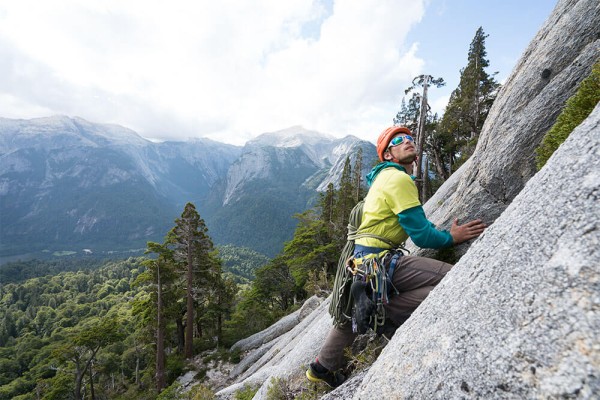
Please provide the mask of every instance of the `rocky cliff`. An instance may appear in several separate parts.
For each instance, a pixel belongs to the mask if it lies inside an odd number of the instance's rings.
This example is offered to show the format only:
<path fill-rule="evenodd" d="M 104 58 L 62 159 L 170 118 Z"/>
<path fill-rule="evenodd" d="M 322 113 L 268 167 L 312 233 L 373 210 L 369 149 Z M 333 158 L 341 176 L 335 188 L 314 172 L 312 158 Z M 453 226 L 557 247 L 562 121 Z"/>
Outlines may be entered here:
<path fill-rule="evenodd" d="M 0 263 L 3 256 L 31 256 L 44 257 L 60 250 L 91 251 L 98 255 L 144 248 L 147 241 L 161 241 L 187 202 L 195 202 L 216 243 L 243 246 L 272 256 L 291 238 L 297 222 L 292 216 L 313 204 L 319 190 L 325 190 L 328 183 L 339 181 L 347 154 L 351 154 L 355 163 L 358 148 L 363 149 L 364 172 L 376 157 L 373 144 L 353 137 L 338 139 L 297 127 L 260 135 L 243 147 L 219 143 L 203 138 L 177 142 L 154 143 L 125 128 L 115 125 L 92 123 L 76 117 L 56 116 L 26 120 L 0 119 Z"/>
<path fill-rule="evenodd" d="M 343 386 L 321 397 L 327 399 L 534 398 L 598 398 L 600 394 L 600 269 L 600 106 L 576 129 L 540 172 L 534 172 L 534 150 L 569 98 L 600 56 L 600 3 L 596 0 L 564 0 L 559 2 L 516 66 L 490 112 L 474 155 L 438 192 L 424 207 L 430 218 L 439 224 L 449 224 L 454 217 L 462 219 L 482 218 L 491 225 L 481 238 L 458 249 L 457 255 L 465 254 L 444 280 L 399 330 L 370 369 L 355 374 Z M 248 357 L 261 353 L 245 372 L 233 377 L 233 384 L 217 393 L 219 398 L 229 398 L 246 384 L 261 386 L 253 399 L 264 399 L 275 378 L 283 379 L 292 391 L 310 387 L 303 377 L 306 366 L 316 355 L 331 325 L 326 300 L 292 329 L 249 353 Z"/>
<path fill-rule="evenodd" d="M 544 135 L 554 123 L 565 103 L 575 92 L 582 79 L 589 75 L 592 65 L 600 58 L 600 2 L 591 0 L 563 0 L 558 2 L 555 8 L 523 54 L 501 90 L 484 124 L 477 147 L 472 156 L 436 193 L 425 205 L 425 211 L 431 221 L 441 227 L 449 228 L 454 218 L 464 221 L 478 217 L 490 225 L 501 214 L 523 188 L 526 182 L 536 173 L 535 152 Z M 456 246 L 457 256 L 463 255 L 471 244 Z M 410 249 L 418 255 L 434 255 L 432 251 L 417 250 L 413 245 Z"/>

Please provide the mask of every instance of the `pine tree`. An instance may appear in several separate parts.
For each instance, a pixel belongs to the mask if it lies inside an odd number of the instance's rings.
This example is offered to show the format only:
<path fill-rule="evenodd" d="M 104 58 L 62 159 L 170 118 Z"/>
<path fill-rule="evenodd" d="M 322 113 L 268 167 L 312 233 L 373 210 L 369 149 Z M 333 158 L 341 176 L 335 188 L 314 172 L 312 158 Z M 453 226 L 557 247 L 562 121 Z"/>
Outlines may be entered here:
<path fill-rule="evenodd" d="M 363 148 L 359 147 L 357 151 L 355 160 L 354 164 L 352 168 L 354 172 L 354 183 L 353 181 L 354 189 L 354 204 L 358 203 L 364 196 L 364 191 L 362 183 L 362 174 L 363 152 Z"/>
<path fill-rule="evenodd" d="M 467 66 L 461 70 L 459 85 L 452 93 L 445 113 L 440 123 L 441 131 L 452 136 L 456 144 L 452 158 L 458 154 L 460 158 L 459 165 L 467 159 L 473 152 L 483 125 L 500 87 L 493 77 L 498 73 L 488 74 L 485 70 L 489 65 L 484 41 L 488 37 L 481 27 L 477 30 L 469 48 Z M 455 170 L 458 165 L 453 165 L 451 170 Z"/>
<path fill-rule="evenodd" d="M 346 233 L 346 229 L 350 212 L 356 203 L 354 200 L 353 180 L 351 164 L 349 155 L 347 156 L 345 162 L 340 181 L 340 185 L 337 198 L 334 214 L 335 215 L 336 227 L 334 235 L 336 240 L 341 243 L 345 241 Z"/>
<path fill-rule="evenodd" d="M 194 312 L 194 279 L 195 271 L 199 272 L 200 267 L 206 267 L 205 262 L 213 248 L 213 244 L 208 234 L 208 230 L 203 219 L 201 219 L 195 207 L 192 203 L 187 203 L 180 218 L 176 219 L 174 228 L 169 232 L 168 241 L 174 248 L 174 259 L 184 266 L 186 279 L 186 315 L 185 338 L 185 357 L 190 359 L 193 355 L 193 338 L 195 317 Z"/>
<path fill-rule="evenodd" d="M 417 130 L 420 115 L 421 101 L 421 95 L 418 93 L 412 93 L 412 96 L 409 100 L 407 106 L 404 96 L 401 103 L 401 108 L 393 119 L 394 126 L 404 126 L 408 127 L 412 132 Z"/>
<path fill-rule="evenodd" d="M 157 255 L 157 259 L 149 259 L 141 263 L 147 268 L 147 272 L 139 277 L 139 281 L 153 282 L 156 288 L 156 297 L 155 301 L 156 309 L 156 352 L 155 369 L 156 387 L 159 394 L 166 386 L 165 361 L 165 343 L 166 331 L 165 304 L 169 301 L 169 297 L 165 298 L 165 293 L 175 280 L 173 253 L 166 245 L 148 241 L 146 253 L 153 253 Z"/>
<path fill-rule="evenodd" d="M 330 182 L 325 193 L 320 193 L 319 196 L 318 208 L 320 209 L 320 218 L 327 230 L 330 236 L 332 236 L 335 228 L 334 215 L 334 207 L 336 200 L 336 195 L 334 186 L 332 182 Z"/>

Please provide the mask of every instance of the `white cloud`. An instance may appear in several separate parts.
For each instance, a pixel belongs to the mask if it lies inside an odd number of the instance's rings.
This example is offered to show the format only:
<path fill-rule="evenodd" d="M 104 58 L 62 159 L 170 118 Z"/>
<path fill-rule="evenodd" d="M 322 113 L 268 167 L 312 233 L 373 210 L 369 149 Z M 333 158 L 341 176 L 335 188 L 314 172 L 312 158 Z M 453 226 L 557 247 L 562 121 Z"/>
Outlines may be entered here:
<path fill-rule="evenodd" d="M 332 6 L 325 1 L 298 0 L 222 1 L 133 1 L 22 0 L 0 5 L 0 66 L 13 81 L 0 84 L 0 99 L 10 99 L 14 116 L 33 117 L 45 112 L 80 116 L 97 122 L 115 122 L 136 130 L 144 136 L 159 138 L 206 136 L 219 140 L 238 143 L 258 134 L 299 124 L 309 128 L 336 135 L 352 134 L 374 141 L 378 132 L 392 121 L 406 85 L 422 70 L 423 62 L 416 55 L 416 47 L 404 44 L 407 31 L 424 15 L 423 2 L 410 0 L 335 1 Z"/>
<path fill-rule="evenodd" d="M 450 98 L 450 95 L 441 95 L 443 96 L 436 97 L 430 101 L 427 101 L 431 108 L 431 112 L 434 114 L 437 113 L 440 117 L 444 114 L 446 106 L 447 106 Z"/>

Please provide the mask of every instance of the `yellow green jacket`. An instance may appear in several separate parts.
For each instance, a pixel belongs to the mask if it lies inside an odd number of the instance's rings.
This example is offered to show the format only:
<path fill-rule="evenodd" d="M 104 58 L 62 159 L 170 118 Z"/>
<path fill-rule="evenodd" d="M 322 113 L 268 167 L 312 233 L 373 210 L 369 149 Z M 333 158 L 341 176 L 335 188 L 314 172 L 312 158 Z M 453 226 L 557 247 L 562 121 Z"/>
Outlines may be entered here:
<path fill-rule="evenodd" d="M 367 184 L 371 187 L 365 199 L 362 220 L 357 233 L 368 233 L 383 237 L 398 245 L 404 243 L 408 237 L 418 246 L 424 248 L 439 248 L 451 246 L 453 242 L 452 237 L 448 231 L 438 229 L 426 217 L 420 202 L 417 188 L 414 182 L 414 177 L 408 175 L 403 167 L 395 163 L 389 162 L 383 162 L 375 166 L 367 176 Z M 387 249 L 389 245 L 382 241 L 374 238 L 359 238 L 354 243 L 364 246 Z"/>

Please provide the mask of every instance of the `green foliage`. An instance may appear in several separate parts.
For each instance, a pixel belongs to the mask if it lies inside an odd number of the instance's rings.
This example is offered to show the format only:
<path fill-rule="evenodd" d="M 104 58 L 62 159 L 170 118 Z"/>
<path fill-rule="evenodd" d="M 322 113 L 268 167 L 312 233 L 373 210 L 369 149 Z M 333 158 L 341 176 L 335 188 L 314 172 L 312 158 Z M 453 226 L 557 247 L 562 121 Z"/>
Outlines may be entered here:
<path fill-rule="evenodd" d="M 267 389 L 266 398 L 268 400 L 291 400 L 295 398 L 290 388 L 288 383 L 285 379 L 281 378 L 271 378 L 269 385 Z"/>
<path fill-rule="evenodd" d="M 404 96 L 402 99 L 400 109 L 397 114 L 393 119 L 394 125 L 400 126 L 404 126 L 408 127 L 412 131 L 416 131 L 418 127 L 421 105 L 421 96 L 417 93 L 413 92 L 409 100 L 407 105 Z"/>
<path fill-rule="evenodd" d="M 269 300 L 260 295 L 254 285 L 241 292 L 235 306 L 235 308 L 228 320 L 224 322 L 224 331 L 223 344 L 228 346 L 232 345 L 239 340 L 249 336 L 266 328 L 285 314 L 279 309 L 271 309 Z"/>
<path fill-rule="evenodd" d="M 181 385 L 176 382 L 171 385 L 165 389 L 161 391 L 159 395 L 155 398 L 158 400 L 180 400 L 183 398 L 182 393 L 181 394 L 182 389 Z"/>
<path fill-rule="evenodd" d="M 107 260 L 99 260 L 92 258 L 80 259 L 64 259 L 48 261 L 33 260 L 10 262 L 0 266 L 0 281 L 4 284 L 21 282 L 28 279 L 50 275 L 55 275 L 61 272 L 96 269 L 109 261 Z"/>
<path fill-rule="evenodd" d="M 449 174 L 454 171 L 469 158 L 474 149 L 482 127 L 499 90 L 500 86 L 494 79 L 496 73 L 488 74 L 485 70 L 489 65 L 485 43 L 487 36 L 481 27 L 477 30 L 469 48 L 467 66 L 461 70 L 460 82 L 457 88 L 452 92 L 448 105 L 439 125 L 439 133 L 445 142 L 444 146 L 449 152 L 450 157 L 448 167 Z"/>
<path fill-rule="evenodd" d="M 302 214 L 297 215 L 299 222 L 293 239 L 285 244 L 283 258 L 289 267 L 298 288 L 303 288 L 306 284 L 309 273 L 322 270 L 330 274 L 335 273 L 334 269 L 337 263 L 338 251 L 338 246 L 334 238 L 335 233 L 327 229 L 327 225 L 312 210 L 308 210 Z M 351 199 L 347 199 L 349 203 L 353 201 Z"/>
<path fill-rule="evenodd" d="M 277 308 L 283 311 L 287 309 L 293 304 L 294 296 L 296 292 L 296 286 L 294 278 L 291 273 L 290 268 L 286 262 L 281 257 L 277 257 L 264 267 L 259 268 L 256 272 L 257 277 L 254 283 L 253 288 L 256 295 L 265 300 L 270 309 Z"/>
<path fill-rule="evenodd" d="M 234 393 L 234 399 L 237 400 L 251 400 L 258 391 L 260 387 L 259 385 L 251 385 L 245 384 L 242 389 L 239 390 Z"/>
<path fill-rule="evenodd" d="M 193 387 L 190 391 L 188 397 L 191 400 L 212 400 L 216 398 L 215 393 L 209 388 L 201 384 Z"/>
<path fill-rule="evenodd" d="M 369 367 L 376 361 L 385 346 L 387 345 L 388 341 L 382 336 L 376 337 L 374 336 L 368 340 L 362 349 L 353 351 L 349 347 L 344 350 L 345 357 L 349 360 L 347 367 L 347 370 L 351 371 L 355 370 L 359 371 Z"/>
<path fill-rule="evenodd" d="M 183 375 L 186 371 L 186 364 L 185 360 L 181 354 L 171 354 L 167 356 L 166 363 L 167 378 L 167 382 L 170 383 L 174 382 L 179 376 Z"/>
<path fill-rule="evenodd" d="M 226 245 L 222 246 L 218 246 L 219 255 L 223 262 L 223 270 L 227 273 L 231 273 L 235 282 L 238 283 L 248 283 L 255 278 L 255 272 L 257 268 L 268 263 L 269 259 L 268 257 L 248 248 L 242 247 L 238 247 L 231 245 Z"/>
<path fill-rule="evenodd" d="M 577 91 L 567 102 L 565 107 L 557 118 L 556 122 L 546 134 L 536 152 L 536 162 L 538 170 L 542 168 L 554 152 L 567 138 L 574 129 L 585 120 L 600 100 L 600 61 L 593 66 L 592 71 L 588 77 L 581 82 Z"/>
<path fill-rule="evenodd" d="M 134 340 L 136 330 L 129 300 L 136 295 L 130 285 L 143 270 L 140 258 L 117 261 L 113 261 L 95 270 L 85 269 L 75 272 L 70 271 L 51 276 L 38 277 L 21 282 L 2 285 L 0 289 L 0 320 L 4 322 L 0 330 L 0 399 L 17 397 L 35 391 L 48 398 L 70 398 L 63 393 L 73 393 L 75 384 L 73 371 L 76 365 L 73 357 L 79 357 L 83 360 L 95 357 L 94 370 L 100 383 L 112 380 L 107 369 L 110 361 L 121 365 L 125 386 L 134 380 L 133 370 L 125 369 L 123 347 L 110 344 L 115 342 L 128 343 Z M 96 386 L 98 392 L 103 385 Z M 140 366 L 144 367 L 145 363 L 141 361 Z"/>

